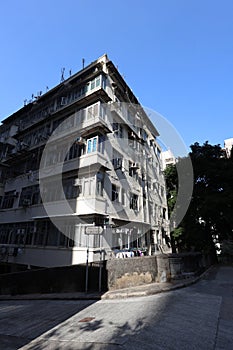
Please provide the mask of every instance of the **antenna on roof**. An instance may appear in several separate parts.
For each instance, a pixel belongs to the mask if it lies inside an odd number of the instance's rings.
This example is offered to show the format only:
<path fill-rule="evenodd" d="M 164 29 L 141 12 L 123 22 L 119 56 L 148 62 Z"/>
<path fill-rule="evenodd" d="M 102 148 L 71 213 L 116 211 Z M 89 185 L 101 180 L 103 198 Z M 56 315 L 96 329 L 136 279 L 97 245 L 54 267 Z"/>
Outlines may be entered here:
<path fill-rule="evenodd" d="M 72 70 L 70 68 L 69 73 L 70 77 L 72 74 Z"/>
<path fill-rule="evenodd" d="M 84 69 L 85 63 L 85 59 L 83 57 L 82 59 L 82 69 Z"/>
<path fill-rule="evenodd" d="M 61 70 L 61 81 L 59 82 L 63 82 L 65 80 L 64 75 L 65 70 L 64 66 Z"/>

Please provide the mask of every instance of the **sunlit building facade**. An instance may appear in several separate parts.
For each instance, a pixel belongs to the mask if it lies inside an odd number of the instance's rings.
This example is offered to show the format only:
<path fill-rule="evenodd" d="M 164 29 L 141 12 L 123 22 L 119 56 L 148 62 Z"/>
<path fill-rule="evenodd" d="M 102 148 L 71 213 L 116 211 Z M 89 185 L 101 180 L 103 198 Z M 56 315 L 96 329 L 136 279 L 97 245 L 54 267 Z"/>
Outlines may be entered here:
<path fill-rule="evenodd" d="M 163 174 L 161 168 L 161 149 L 157 142 L 158 132 L 132 92 L 112 62 L 104 55 L 77 73 L 64 80 L 57 86 L 43 94 L 41 93 L 3 121 L 0 130 L 0 261 L 25 266 L 62 266 L 86 262 L 87 248 L 89 252 L 89 261 L 99 260 L 100 246 L 104 259 L 114 258 L 114 250 L 140 248 L 147 254 L 155 254 L 166 249 L 165 239 L 169 232 L 165 185 Z"/>

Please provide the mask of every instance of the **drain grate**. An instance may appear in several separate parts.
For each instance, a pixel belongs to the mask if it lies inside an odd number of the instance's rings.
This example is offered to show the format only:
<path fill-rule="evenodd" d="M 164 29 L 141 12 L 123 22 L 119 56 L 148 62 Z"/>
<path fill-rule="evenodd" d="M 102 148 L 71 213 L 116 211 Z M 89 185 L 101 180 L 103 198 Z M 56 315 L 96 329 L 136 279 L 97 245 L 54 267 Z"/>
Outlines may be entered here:
<path fill-rule="evenodd" d="M 95 319 L 95 317 L 86 317 L 82 319 L 77 322 L 84 322 L 82 323 L 89 322 Z"/>

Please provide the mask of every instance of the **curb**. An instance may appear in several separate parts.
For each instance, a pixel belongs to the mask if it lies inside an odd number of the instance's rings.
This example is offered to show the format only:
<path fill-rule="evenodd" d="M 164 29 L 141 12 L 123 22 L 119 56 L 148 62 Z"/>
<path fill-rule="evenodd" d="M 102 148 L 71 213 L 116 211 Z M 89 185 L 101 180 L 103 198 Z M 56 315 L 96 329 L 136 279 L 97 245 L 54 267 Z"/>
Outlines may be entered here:
<path fill-rule="evenodd" d="M 127 288 L 119 290 L 113 291 L 109 291 L 102 295 L 101 298 L 102 300 L 115 299 L 123 299 L 133 297 L 141 297 L 158 294 L 165 292 L 173 291 L 174 290 L 187 287 L 197 282 L 210 272 L 215 266 L 214 264 L 213 266 L 211 266 L 201 274 L 199 276 L 173 285 L 161 287 L 158 285 L 154 287 L 156 287 L 154 290 L 152 285 L 147 285 L 147 290 L 141 291 L 133 291 L 131 292 L 127 291 Z"/>

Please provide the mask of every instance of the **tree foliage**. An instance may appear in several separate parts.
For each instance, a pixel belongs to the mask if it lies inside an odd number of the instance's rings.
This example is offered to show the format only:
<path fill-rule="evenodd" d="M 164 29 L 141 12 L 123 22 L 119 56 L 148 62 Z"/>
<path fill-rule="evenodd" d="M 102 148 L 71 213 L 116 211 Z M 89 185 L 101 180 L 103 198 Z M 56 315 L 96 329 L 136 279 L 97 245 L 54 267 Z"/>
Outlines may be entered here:
<path fill-rule="evenodd" d="M 215 239 L 220 242 L 233 239 L 233 158 L 226 158 L 225 153 L 219 145 L 210 145 L 207 141 L 202 145 L 196 143 L 192 145 L 190 155 L 192 162 L 194 174 L 194 184 L 191 202 L 187 212 L 181 224 L 172 234 L 172 238 L 176 245 L 179 251 L 186 250 L 196 250 L 213 253 L 215 250 L 214 243 Z M 171 213 L 174 206 L 177 194 L 178 182 L 176 170 L 176 166 L 171 166 L 165 170 L 165 175 L 167 187 L 167 193 L 169 212 Z"/>

